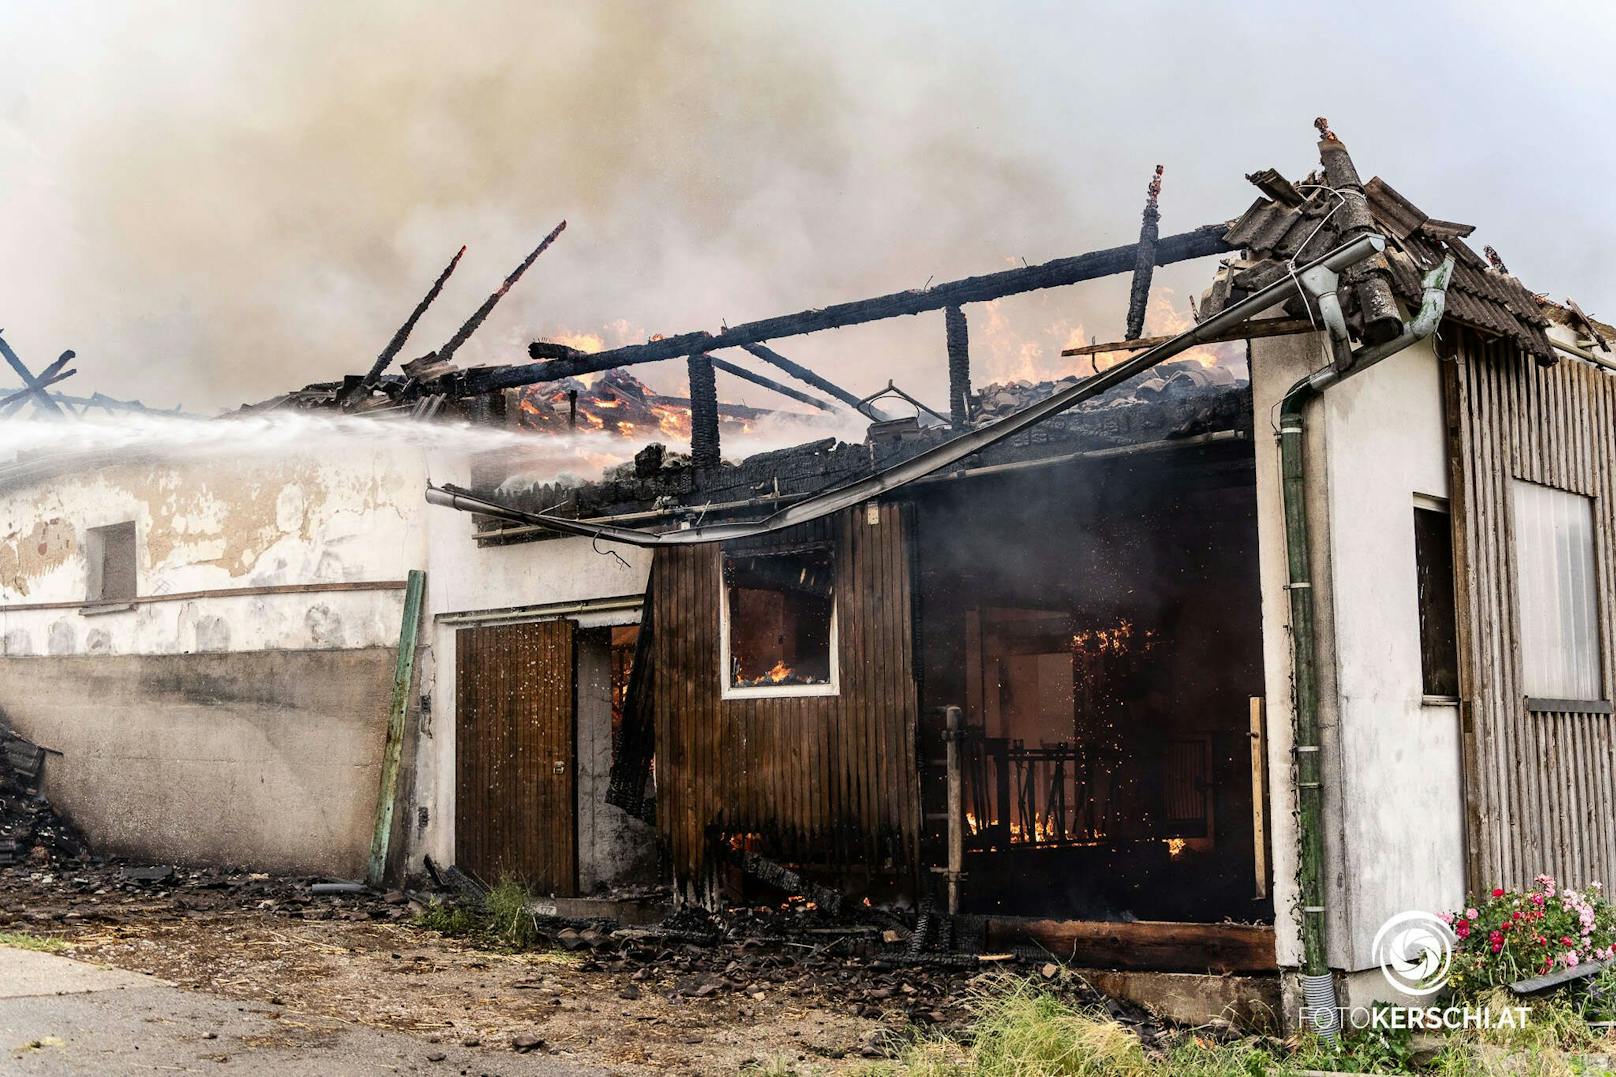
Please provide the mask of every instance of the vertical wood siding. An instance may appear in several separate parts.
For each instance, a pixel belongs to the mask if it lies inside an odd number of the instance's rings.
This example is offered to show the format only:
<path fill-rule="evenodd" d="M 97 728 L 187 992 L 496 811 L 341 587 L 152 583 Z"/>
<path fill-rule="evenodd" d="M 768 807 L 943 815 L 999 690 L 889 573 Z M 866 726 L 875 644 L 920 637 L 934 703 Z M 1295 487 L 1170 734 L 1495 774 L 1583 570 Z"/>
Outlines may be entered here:
<path fill-rule="evenodd" d="M 574 623 L 563 620 L 461 629 L 456 632 L 456 857 L 458 865 L 491 885 L 508 876 L 518 878 L 543 891 L 565 896 L 576 893 Z"/>
<path fill-rule="evenodd" d="M 763 854 L 810 867 L 912 873 L 918 861 L 919 797 L 914 733 L 916 701 L 910 621 L 910 574 L 902 509 L 885 503 L 875 524 L 867 523 L 864 507 L 775 536 L 768 543 L 783 546 L 826 540 L 834 551 L 841 691 L 835 696 L 722 699 L 719 651 L 721 549 L 715 545 L 657 551 L 654 578 L 654 691 L 657 737 L 657 817 L 670 850 L 676 883 L 710 887 L 709 842 L 736 835 L 755 835 Z"/>
<path fill-rule="evenodd" d="M 1521 571 L 1510 482 L 1521 479 L 1593 498 L 1602 698 L 1611 699 L 1616 547 L 1612 518 L 1616 495 L 1616 379 L 1587 364 L 1567 360 L 1547 369 L 1505 344 L 1462 333 L 1455 360 L 1446 366 L 1463 694 L 1461 716 L 1465 770 L 1469 884 L 1472 889 L 1523 885 L 1544 871 L 1569 884 L 1616 883 L 1616 719 L 1607 714 L 1530 712 L 1525 704 L 1517 582 Z"/>

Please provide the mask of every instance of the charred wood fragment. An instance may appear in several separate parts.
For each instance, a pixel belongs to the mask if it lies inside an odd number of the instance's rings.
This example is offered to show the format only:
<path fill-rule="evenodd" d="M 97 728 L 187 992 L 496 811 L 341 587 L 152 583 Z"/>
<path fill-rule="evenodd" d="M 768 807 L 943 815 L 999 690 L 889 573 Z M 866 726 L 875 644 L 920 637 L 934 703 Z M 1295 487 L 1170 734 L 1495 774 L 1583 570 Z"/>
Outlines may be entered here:
<path fill-rule="evenodd" d="M 1159 163 L 1147 188 L 1147 199 L 1142 215 L 1142 222 L 1130 292 L 1130 296 L 1126 322 L 1126 339 L 1137 339 L 1142 333 L 1155 262 L 1156 244 L 1159 237 L 1159 199 L 1164 169 Z"/>
<path fill-rule="evenodd" d="M 786 866 L 755 852 L 743 850 L 736 854 L 735 862 L 743 873 L 767 885 L 781 890 L 790 895 L 800 895 L 832 916 L 840 915 L 845 896 L 840 891 L 814 883 Z"/>
<path fill-rule="evenodd" d="M 370 369 L 355 387 L 345 386 L 340 402 L 346 407 L 352 399 L 365 393 L 375 386 L 383 373 L 396 357 L 426 309 L 434 302 L 466 251 L 466 247 L 462 245 L 436 279 L 426 294 L 419 302 L 380 353 Z"/>
<path fill-rule="evenodd" d="M 716 470 L 721 461 L 716 388 L 713 363 L 710 356 L 703 354 L 691 354 L 687 359 L 691 406 L 691 451 L 692 463 L 698 473 Z"/>
<path fill-rule="evenodd" d="M 605 802 L 648 823 L 655 823 L 655 800 L 648 792 L 655 751 L 655 728 L 653 700 L 653 651 L 655 567 L 653 563 L 641 610 L 640 624 L 623 704 L 623 719 L 614 752 Z M 647 465 L 653 474 L 661 465 L 662 447 L 654 444 L 635 457 L 637 469 Z M 648 459 L 642 466 L 641 455 L 649 455 L 651 449 L 656 449 L 654 462 Z"/>
<path fill-rule="evenodd" d="M 952 426 L 962 429 L 969 421 L 969 400 L 971 392 L 968 323 L 963 310 L 958 306 L 949 306 L 945 311 L 946 350 L 948 359 L 950 414 Z"/>
<path fill-rule="evenodd" d="M 514 285 L 539 256 L 543 254 L 565 228 L 567 223 L 563 219 L 505 279 L 437 353 L 438 360 L 448 363 L 455 353 L 480 326 L 494 307 Z M 510 386 L 489 386 L 475 391 L 490 391 L 495 388 L 504 388 Z"/>

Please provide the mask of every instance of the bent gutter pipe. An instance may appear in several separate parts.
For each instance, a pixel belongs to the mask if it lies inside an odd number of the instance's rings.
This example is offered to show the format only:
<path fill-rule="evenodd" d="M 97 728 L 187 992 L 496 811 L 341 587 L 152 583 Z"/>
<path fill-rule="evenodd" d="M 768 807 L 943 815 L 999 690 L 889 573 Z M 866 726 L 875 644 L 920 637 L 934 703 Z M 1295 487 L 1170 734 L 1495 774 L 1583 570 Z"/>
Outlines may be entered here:
<path fill-rule="evenodd" d="M 898 464 L 854 482 L 822 492 L 777 511 L 759 521 L 718 523 L 658 532 L 583 521 L 542 513 L 529 513 L 456 489 L 427 485 L 427 502 L 524 524 L 538 524 L 559 532 L 644 547 L 681 546 L 739 539 L 770 533 L 828 516 L 927 476 L 1074 406 L 1232 328 L 1305 290 L 1310 280 L 1337 280 L 1340 273 L 1385 249 L 1380 235 L 1366 235 L 1337 247 L 1293 276 L 1286 276 L 1175 337 L 992 424 L 959 435 Z"/>
<path fill-rule="evenodd" d="M 1332 1040 L 1338 1031 L 1333 984 L 1326 951 L 1322 770 L 1320 760 L 1318 666 L 1304 459 L 1305 413 L 1308 404 L 1323 394 L 1326 389 L 1431 335 L 1441 320 L 1455 259 L 1450 255 L 1424 278 L 1421 310 L 1393 340 L 1352 353 L 1347 346 L 1344 322 L 1339 318 L 1334 279 L 1307 283 L 1322 308 L 1336 363 L 1304 376 L 1289 389 L 1281 402 L 1279 434 L 1293 667 L 1295 778 L 1298 798 L 1299 884 L 1302 917 L 1303 989 L 1317 1032 Z"/>

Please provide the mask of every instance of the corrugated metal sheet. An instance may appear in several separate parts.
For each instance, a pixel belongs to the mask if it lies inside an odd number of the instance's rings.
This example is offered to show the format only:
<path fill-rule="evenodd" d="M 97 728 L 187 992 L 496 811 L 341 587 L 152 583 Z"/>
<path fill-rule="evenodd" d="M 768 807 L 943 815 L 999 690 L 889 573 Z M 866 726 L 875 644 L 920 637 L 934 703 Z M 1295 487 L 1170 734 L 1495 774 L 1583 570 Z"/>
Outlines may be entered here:
<path fill-rule="evenodd" d="M 1611 700 L 1612 634 L 1608 627 L 1616 597 L 1616 379 L 1585 363 L 1564 363 L 1546 368 L 1504 341 L 1460 333 L 1456 361 L 1444 365 L 1451 437 L 1463 696 L 1461 711 L 1465 760 L 1470 886 L 1523 885 L 1543 871 L 1573 885 L 1616 879 L 1616 720 L 1609 714 L 1529 709 L 1531 657 L 1523 645 L 1522 622 L 1534 614 L 1523 606 L 1520 581 L 1534 571 L 1524 563 L 1534 542 L 1516 538 L 1539 525 L 1522 519 L 1515 492 L 1520 479 L 1592 500 L 1596 558 L 1592 567 L 1599 622 L 1607 626 L 1599 639 L 1598 699 Z"/>

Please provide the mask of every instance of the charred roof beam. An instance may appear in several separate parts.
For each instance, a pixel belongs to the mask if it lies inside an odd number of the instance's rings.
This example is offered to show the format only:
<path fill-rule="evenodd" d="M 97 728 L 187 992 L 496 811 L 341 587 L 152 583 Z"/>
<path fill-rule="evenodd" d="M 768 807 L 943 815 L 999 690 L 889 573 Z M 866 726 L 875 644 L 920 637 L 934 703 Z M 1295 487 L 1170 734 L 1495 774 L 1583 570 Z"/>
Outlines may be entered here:
<path fill-rule="evenodd" d="M 886 416 L 849 391 L 823 377 L 816 372 L 791 360 L 760 342 L 741 344 L 742 349 L 755 357 L 775 366 L 801 381 L 812 386 L 875 421 L 883 421 Z"/>
<path fill-rule="evenodd" d="M 746 381 L 760 386 L 788 398 L 811 406 L 822 411 L 830 412 L 835 410 L 834 406 L 807 394 L 791 388 L 757 373 L 715 356 L 710 358 L 714 368 Z"/>
<path fill-rule="evenodd" d="M 1155 250 L 1159 234 L 1159 202 L 1164 168 L 1159 163 L 1147 188 L 1147 199 L 1142 215 L 1142 222 L 1131 286 L 1129 304 L 1126 321 L 1126 339 L 1134 340 L 1142 335 L 1155 263 Z"/>
<path fill-rule="evenodd" d="M 24 392 L 33 399 L 36 408 L 61 417 L 64 413 L 48 392 L 46 378 L 60 370 L 74 357 L 74 351 L 67 351 L 46 369 L 45 373 L 37 378 L 22 361 L 6 341 L 0 335 L 0 355 L 24 383 Z"/>
<path fill-rule="evenodd" d="M 1137 243 L 1023 267 L 737 325 L 716 333 L 698 331 L 578 357 L 470 372 L 466 383 L 470 392 L 483 392 L 592 373 L 620 366 L 678 358 L 729 347 L 742 346 L 916 314 L 1096 279 L 1131 270 L 1137 260 Z M 1156 246 L 1156 266 L 1235 251 L 1236 247 L 1225 240 L 1227 221 L 1161 239 Z"/>

